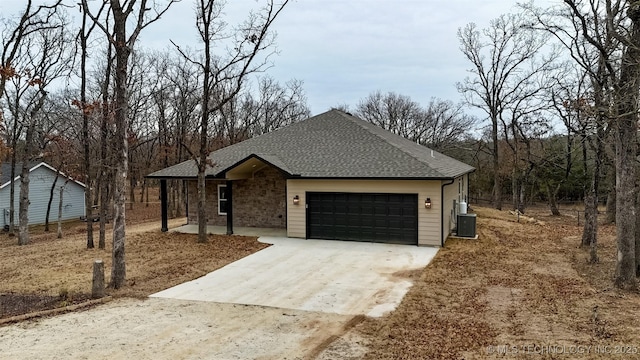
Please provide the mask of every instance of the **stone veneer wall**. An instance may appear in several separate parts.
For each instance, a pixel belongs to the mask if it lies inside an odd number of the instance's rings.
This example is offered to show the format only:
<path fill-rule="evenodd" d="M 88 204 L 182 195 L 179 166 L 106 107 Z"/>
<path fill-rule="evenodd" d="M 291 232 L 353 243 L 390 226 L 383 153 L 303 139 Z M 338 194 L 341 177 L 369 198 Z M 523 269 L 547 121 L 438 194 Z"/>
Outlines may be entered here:
<path fill-rule="evenodd" d="M 218 195 L 217 192 L 217 188 L 218 184 L 225 184 L 225 181 L 215 180 L 207 180 L 206 185 L 206 209 L 208 216 L 208 224 L 211 225 L 226 226 L 226 216 L 218 215 L 217 202 Z M 197 205 L 198 201 L 197 194 L 197 180 L 187 181 L 188 201 L 188 222 L 192 224 L 197 224 L 198 220 Z"/>
<path fill-rule="evenodd" d="M 234 226 L 247 227 L 286 228 L 286 178 L 276 169 L 269 166 L 255 173 L 253 178 L 233 181 L 233 210 Z M 208 224 L 222 226 L 226 226 L 226 215 L 218 215 L 217 204 L 218 195 L 217 190 L 218 184 L 226 184 L 224 180 L 207 180 L 207 211 L 209 215 Z M 189 197 L 189 223 L 197 223 L 197 181 L 187 181 Z"/>

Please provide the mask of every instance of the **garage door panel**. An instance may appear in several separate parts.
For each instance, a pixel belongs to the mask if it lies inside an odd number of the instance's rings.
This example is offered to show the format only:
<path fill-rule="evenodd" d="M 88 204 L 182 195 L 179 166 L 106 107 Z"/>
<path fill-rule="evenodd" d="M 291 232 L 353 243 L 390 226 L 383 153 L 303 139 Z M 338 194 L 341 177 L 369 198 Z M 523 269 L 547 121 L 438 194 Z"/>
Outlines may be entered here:
<path fill-rule="evenodd" d="M 308 215 L 307 222 L 308 226 L 307 237 L 312 238 L 364 241 L 384 242 L 408 244 L 417 244 L 417 212 L 417 194 L 381 194 L 359 193 L 307 193 Z"/>
<path fill-rule="evenodd" d="M 374 210 L 372 207 L 368 206 L 361 206 L 360 209 L 360 214 L 363 215 L 372 215 L 374 214 Z"/>

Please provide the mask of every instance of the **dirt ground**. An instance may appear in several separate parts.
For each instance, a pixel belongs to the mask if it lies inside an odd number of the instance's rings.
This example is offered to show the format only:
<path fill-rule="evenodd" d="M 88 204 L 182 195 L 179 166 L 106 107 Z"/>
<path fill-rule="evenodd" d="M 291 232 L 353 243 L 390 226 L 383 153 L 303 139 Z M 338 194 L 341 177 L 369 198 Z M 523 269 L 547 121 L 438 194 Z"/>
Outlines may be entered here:
<path fill-rule="evenodd" d="M 34 321 L 29 321 L 0 328 L 1 359 L 148 359 L 152 360 L 195 359 L 278 359 L 307 359 L 313 356 L 319 346 L 323 346 L 326 339 L 337 337 L 343 333 L 343 327 L 350 322 L 350 316 L 257 306 L 165 299 L 151 299 L 145 300 L 122 298 L 92 309 Z"/>
<path fill-rule="evenodd" d="M 207 244 L 196 244 L 195 236 L 159 232 L 158 220 L 129 225 L 127 232 L 127 285 L 124 289 L 109 293 L 117 299 L 101 305 L 59 315 L 41 317 L 0 326 L 1 359 L 83 359 L 90 358 L 183 359 L 307 359 L 315 357 L 328 343 L 344 334 L 365 317 L 265 307 L 166 299 L 146 299 L 149 294 L 198 277 L 267 246 L 250 237 L 232 236 L 211 236 Z M 0 237 L 0 293 L 10 292 L 10 296 L 0 297 L 4 317 L 27 311 L 66 305 L 86 297 L 89 289 L 92 260 L 98 257 L 104 259 L 106 270 L 110 267 L 109 250 L 87 249 L 79 228 L 76 233 L 58 241 L 47 234 L 34 235 L 32 244 L 21 247 L 15 245 L 15 238 Z M 10 307 L 22 301 L 20 312 Z M 80 225 L 67 224 L 71 233 Z M 173 220 L 171 226 L 183 223 L 184 219 Z M 108 240 L 107 249 L 112 245 Z"/>
<path fill-rule="evenodd" d="M 111 254 L 111 232 L 107 230 L 106 249 L 97 249 L 97 231 L 94 236 L 95 249 L 86 249 L 86 223 L 77 221 L 65 224 L 64 239 L 56 239 L 55 232 L 46 234 L 41 226 L 31 229 L 32 243 L 26 246 L 16 246 L 17 238 L 3 233 L 0 237 L 0 319 L 31 312 L 74 304 L 90 298 L 93 262 L 98 258 L 104 261 L 106 282 L 110 280 Z M 149 207 L 136 203 L 133 210 L 127 209 L 128 218 L 126 248 L 127 270 L 127 286 L 117 291 L 107 290 L 108 294 L 118 298 L 123 296 L 143 298 L 150 294 L 201 276 L 267 246 L 253 237 L 210 235 L 208 243 L 198 244 L 193 235 L 160 232 L 159 206 L 153 204 Z M 187 221 L 183 218 L 170 220 L 170 227 L 183 224 Z"/>
<path fill-rule="evenodd" d="M 640 359 L 640 323 L 637 314 L 640 303 L 640 294 L 615 290 L 612 285 L 615 262 L 615 239 L 612 225 L 601 227 L 599 251 L 600 263 L 593 266 L 587 263 L 587 251 L 579 247 L 581 230 L 574 212 L 568 211 L 561 217 L 548 217 L 546 209 L 533 209 L 517 224 L 516 217 L 506 212 L 477 207 L 479 240 L 449 240 L 426 270 L 414 274 L 415 283 L 396 311 L 381 319 L 368 319 L 347 334 L 328 346 L 322 359 L 329 359 L 336 351 L 342 358 L 389 359 L 457 359 L 518 358 L 554 359 L 559 358 L 600 358 L 616 355 L 620 358 Z"/>
<path fill-rule="evenodd" d="M 615 358 L 640 359 L 640 322 L 637 316 L 640 300 L 639 293 L 618 291 L 611 286 L 615 263 L 615 227 L 601 226 L 598 249 L 601 262 L 593 266 L 587 263 L 587 251 L 579 247 L 581 230 L 574 211 L 566 211 L 562 217 L 548 217 L 546 209 L 530 209 L 520 222 L 509 212 L 477 207 L 479 239 L 475 240 L 451 239 L 425 270 L 405 274 L 415 282 L 396 311 L 382 318 L 347 317 L 252 306 L 191 302 L 162 304 L 163 299 L 144 300 L 121 298 L 90 310 L 0 327 L 0 342 L 7 358 L 80 358 L 86 357 L 87 351 L 100 357 L 117 357 L 134 354 L 136 358 L 154 358 L 297 359 L 301 358 L 334 359 L 477 359 L 506 358 L 524 359 Z M 116 295 L 141 297 L 156 287 L 208 270 L 201 265 L 192 265 L 197 252 L 211 251 L 210 257 L 225 251 L 207 248 L 220 242 L 212 241 L 202 247 L 185 242 L 179 243 L 156 232 L 150 236 L 128 237 L 129 287 Z M 55 295 L 63 288 L 82 292 L 90 286 L 86 277 L 74 275 L 76 271 L 88 273 L 97 251 L 83 249 L 81 239 L 74 240 L 74 255 L 81 259 L 77 268 L 68 270 L 54 258 L 25 256 L 21 264 L 38 261 L 48 265 L 46 272 L 21 272 L 19 264 L 9 267 L 4 263 L 19 255 L 13 251 L 30 251 L 8 244 L 3 237 L 0 241 L 0 293 L 18 288 L 20 292 L 39 291 Z M 233 247 L 255 252 L 255 240 L 248 240 Z M 175 261 L 177 266 L 146 275 L 151 269 Z M 61 353 L 45 352 L 54 342 Z M 47 286 L 26 286 L 45 278 Z M 163 275 L 185 268 L 185 274 Z M 89 337 L 80 335 L 95 332 L 97 327 L 104 330 Z M 57 278 L 56 271 L 66 272 L 68 276 Z M 50 239 L 39 242 L 46 245 L 57 242 Z M 37 249 L 38 241 L 24 249 Z M 142 254 L 135 261 L 132 253 Z M 41 249 L 56 251 L 54 246 Z"/>

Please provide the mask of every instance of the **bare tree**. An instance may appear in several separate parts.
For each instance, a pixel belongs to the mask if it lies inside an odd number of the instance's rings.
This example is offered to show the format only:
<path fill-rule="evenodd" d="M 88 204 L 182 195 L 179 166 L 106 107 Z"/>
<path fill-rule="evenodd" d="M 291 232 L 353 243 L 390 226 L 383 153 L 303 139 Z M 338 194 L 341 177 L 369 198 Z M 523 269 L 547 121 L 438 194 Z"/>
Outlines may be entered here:
<path fill-rule="evenodd" d="M 223 145 L 230 145 L 252 137 L 267 133 L 304 119 L 310 116 L 310 111 L 306 103 L 302 82 L 294 80 L 288 82 L 283 86 L 274 79 L 268 76 L 264 76 L 259 79 L 257 93 L 253 93 L 250 88 L 243 90 L 243 96 L 239 96 L 228 103 L 220 109 L 219 120 L 216 125 L 216 138 L 220 139 Z"/>
<path fill-rule="evenodd" d="M 638 117 L 638 106 L 640 87 L 640 2 L 634 1 L 627 6 L 626 13 L 632 24 L 627 37 L 623 39 L 624 49 L 620 64 L 620 76 L 616 88 L 616 129 L 615 133 L 616 147 L 616 215 L 617 259 L 615 283 L 617 287 L 625 289 L 635 289 L 637 285 L 636 277 L 640 271 L 640 266 L 635 262 L 640 255 L 636 248 L 640 239 L 636 239 L 636 173 Z"/>
<path fill-rule="evenodd" d="M 177 46 L 178 51 L 187 59 L 198 66 L 203 75 L 202 82 L 201 112 L 198 151 L 193 156 L 198 168 L 198 242 L 207 242 L 206 186 L 205 177 L 207 167 L 212 165 L 207 158 L 211 150 L 209 139 L 209 125 L 212 115 L 220 111 L 224 106 L 235 98 L 241 90 L 246 77 L 250 74 L 262 71 L 266 68 L 268 55 L 264 53 L 272 47 L 275 35 L 270 32 L 270 27 L 289 1 L 286 0 L 278 5 L 272 0 L 258 13 L 251 13 L 246 21 L 236 28 L 228 29 L 222 18 L 222 4 L 213 0 L 199 0 L 196 9 L 196 23 L 204 48 L 199 56 L 192 56 Z M 226 56 L 216 55 L 218 46 L 224 49 L 225 41 L 231 41 L 231 45 L 226 47 Z M 259 54 L 266 55 L 258 59 Z"/>
<path fill-rule="evenodd" d="M 6 82 L 21 75 L 19 71 L 14 65 L 16 59 L 24 45 L 25 41 L 32 33 L 58 27 L 56 23 L 49 25 L 49 19 L 54 17 L 58 8 L 62 3 L 62 0 L 53 1 L 48 4 L 44 4 L 34 7 L 33 0 L 27 0 L 17 22 L 13 22 L 8 20 L 4 20 L 4 28 L 2 34 L 2 50 L 0 68 L 0 99 L 5 95 L 6 86 Z M 14 185 L 16 161 L 15 151 L 11 158 L 10 220 L 9 229 L 9 234 L 14 235 L 14 206 L 15 190 Z M 11 130 L 7 132 L 8 139 L 7 144 L 11 147 L 15 149 L 18 137 L 22 131 L 21 127 L 15 122 Z M 8 151 L 6 143 L 0 144 L 0 152 L 5 153 Z M 0 121 L 4 122 L 2 110 L 0 108 Z M 1 128 L 6 127 L 2 124 Z"/>
<path fill-rule="evenodd" d="M 100 195 L 100 201 L 99 216 L 100 220 L 99 227 L 99 248 L 103 250 L 106 246 L 105 242 L 106 234 L 106 224 L 109 212 L 109 207 L 112 196 L 112 179 L 114 179 L 111 152 L 112 152 L 111 145 L 114 135 L 110 130 L 109 124 L 112 122 L 113 108 L 110 96 L 110 87 L 114 60 L 112 55 L 113 47 L 111 42 L 107 42 L 105 67 L 102 81 L 100 87 L 101 105 L 100 124 L 100 170 L 97 177 L 97 185 Z"/>
<path fill-rule="evenodd" d="M 598 223 L 597 218 L 599 198 L 599 187 L 605 138 L 611 127 L 611 107 L 615 100 L 613 89 L 617 76 L 613 67 L 620 44 L 615 35 L 619 21 L 613 18 L 620 18 L 621 8 L 608 10 L 605 16 L 599 2 L 590 0 L 589 3 L 566 1 L 564 5 L 547 9 L 536 8 L 533 4 L 523 5 L 524 9 L 536 19 L 530 26 L 535 29 L 539 28 L 553 36 L 567 50 L 573 61 L 584 72 L 588 79 L 584 94 L 579 94 L 567 103 L 567 109 L 580 120 L 578 128 L 573 130 L 581 137 L 585 180 L 590 185 L 584 187 L 585 217 L 582 245 L 591 247 L 591 262 L 597 262 L 597 241 Z M 587 151 L 589 147 L 595 152 L 590 181 L 587 179 L 588 167 Z M 584 41 L 585 33 L 592 41 Z M 577 12 L 581 16 L 574 16 Z M 620 7 L 619 1 L 616 6 Z"/>
<path fill-rule="evenodd" d="M 201 81 L 201 75 L 195 65 L 182 57 L 174 58 L 168 53 L 153 54 L 154 61 L 151 67 L 154 71 L 155 82 L 153 87 L 152 98 L 155 105 L 158 122 L 158 137 L 157 168 L 164 168 L 188 159 L 188 148 L 192 152 L 196 152 L 195 137 L 191 135 L 197 133 L 198 115 L 199 105 L 201 101 L 199 85 Z M 168 212 L 170 217 L 182 216 L 184 208 L 184 189 L 183 182 L 179 180 L 168 181 Z"/>
<path fill-rule="evenodd" d="M 469 135 L 470 131 L 477 122 L 476 118 L 465 113 L 464 108 L 462 104 L 455 104 L 450 101 L 432 98 L 429 103 L 426 109 L 426 117 L 424 123 L 419 126 L 421 134 L 417 140 L 419 143 L 441 152 L 449 152 L 455 148 L 459 142 Z"/>
<path fill-rule="evenodd" d="M 498 209 L 502 209 L 502 186 L 499 170 L 501 161 L 499 149 L 500 131 L 504 133 L 510 129 L 500 129 L 501 122 L 508 118 L 511 123 L 530 112 L 529 106 L 522 103 L 536 97 L 540 90 L 536 82 L 539 76 L 548 71 L 554 60 L 554 55 L 544 57 L 548 37 L 531 31 L 525 27 L 529 22 L 522 15 L 503 15 L 492 21 L 488 28 L 480 30 L 472 22 L 457 32 L 462 52 L 472 65 L 470 72 L 474 75 L 457 84 L 458 91 L 465 96 L 465 100 L 469 105 L 483 110 L 488 116 L 491 128 L 494 181 L 492 198 L 493 206 Z"/>
<path fill-rule="evenodd" d="M 34 159 L 36 147 L 34 143 L 38 132 L 43 132 L 39 126 L 42 121 L 43 117 L 40 113 L 47 98 L 47 93 L 46 89 L 61 77 L 67 76 L 70 70 L 72 55 L 68 48 L 69 38 L 66 28 L 66 19 L 60 8 L 46 18 L 47 27 L 30 32 L 23 37 L 21 47 L 17 49 L 14 55 L 14 66 L 18 73 L 10 79 L 12 88 L 7 99 L 8 104 L 14 119 L 14 129 L 21 127 L 27 129 L 19 156 L 21 163 L 19 213 L 19 234 L 18 245 L 28 244 L 30 240 L 28 229 L 29 185 L 30 162 Z M 39 19 L 43 24 L 45 19 Z"/>
<path fill-rule="evenodd" d="M 475 122 L 474 118 L 465 114 L 462 105 L 456 105 L 450 101 L 432 98 L 425 109 L 418 103 L 407 96 L 391 92 L 384 94 L 377 90 L 359 102 L 354 113 L 360 118 L 408 139 L 440 151 L 450 150 L 456 142 L 465 137 Z"/>
<path fill-rule="evenodd" d="M 423 122 L 425 117 L 425 113 L 419 103 L 413 101 L 410 97 L 392 92 L 384 94 L 380 91 L 376 91 L 365 98 L 358 103 L 355 114 L 359 117 L 378 126 L 411 140 L 416 140 L 421 136 L 419 124 Z"/>
<path fill-rule="evenodd" d="M 59 199 L 58 208 L 57 229 L 57 238 L 60 239 L 63 237 L 62 226 L 62 222 L 63 202 L 64 192 L 70 180 L 67 176 L 64 183 L 59 189 Z"/>
<path fill-rule="evenodd" d="M 152 9 L 148 0 L 109 0 L 110 10 L 112 17 L 106 20 L 113 20 L 113 33 L 109 30 L 110 26 L 102 21 L 95 12 L 91 12 L 87 0 L 82 0 L 82 9 L 105 34 L 115 50 L 116 67 L 115 72 L 115 116 L 114 120 L 116 132 L 115 141 L 115 161 L 114 200 L 113 239 L 111 286 L 116 289 L 124 286 L 126 277 L 125 249 L 126 221 L 125 212 L 128 165 L 128 153 L 127 132 L 129 128 L 127 86 L 129 71 L 129 59 L 139 35 L 143 29 L 160 18 L 176 0 L 168 0 L 164 7 Z M 129 33 L 127 26 L 132 18 L 134 25 Z"/>
<path fill-rule="evenodd" d="M 568 48 L 575 63 L 589 73 L 593 82 L 594 109 L 599 119 L 598 124 L 610 123 L 614 131 L 616 148 L 616 231 L 618 250 L 615 284 L 620 288 L 635 288 L 640 256 L 636 242 L 640 242 L 640 234 L 636 235 L 636 194 L 635 183 L 636 163 L 638 98 L 640 73 L 640 3 L 633 1 L 604 2 L 593 0 L 565 0 L 562 9 L 552 9 L 550 17 L 548 12 L 538 12 L 538 19 L 541 24 Z M 592 253 L 594 252 L 596 235 L 594 230 L 590 230 Z M 564 23 L 553 22 L 554 16 L 565 19 Z M 592 202 L 591 208 L 597 207 L 597 196 Z M 604 135 L 599 133 L 598 138 Z"/>
<path fill-rule="evenodd" d="M 94 248 L 93 231 L 93 213 L 92 180 L 90 147 L 89 124 L 89 118 L 95 108 L 94 104 L 89 102 L 87 98 L 87 87 L 88 83 L 87 64 L 89 47 L 88 42 L 91 34 L 95 28 L 95 22 L 89 24 L 90 20 L 86 12 L 82 12 L 82 18 L 81 27 L 78 33 L 78 38 L 80 49 L 80 97 L 78 105 L 82 114 L 82 133 L 83 155 L 84 156 L 83 167 L 85 176 L 84 181 L 86 185 L 85 192 L 85 210 L 87 230 L 87 248 Z M 100 17 L 107 3 L 103 2 L 96 16 Z"/>
<path fill-rule="evenodd" d="M 555 176 L 551 170 L 541 177 L 546 188 L 551 212 L 553 216 L 559 216 L 560 212 L 557 205 L 558 194 L 561 187 L 569 181 L 574 163 L 574 153 L 580 150 L 576 145 L 581 145 L 583 156 L 583 167 L 582 180 L 586 185 L 587 179 L 586 171 L 588 167 L 587 156 L 588 143 L 587 130 L 591 113 L 588 109 L 590 102 L 587 96 L 590 88 L 588 75 L 579 68 L 576 72 L 566 72 L 564 76 L 558 78 L 556 84 L 548 95 L 551 99 L 552 113 L 561 119 L 564 126 L 564 151 L 554 151 L 558 155 L 545 162 L 545 165 L 551 165 L 561 172 Z"/>

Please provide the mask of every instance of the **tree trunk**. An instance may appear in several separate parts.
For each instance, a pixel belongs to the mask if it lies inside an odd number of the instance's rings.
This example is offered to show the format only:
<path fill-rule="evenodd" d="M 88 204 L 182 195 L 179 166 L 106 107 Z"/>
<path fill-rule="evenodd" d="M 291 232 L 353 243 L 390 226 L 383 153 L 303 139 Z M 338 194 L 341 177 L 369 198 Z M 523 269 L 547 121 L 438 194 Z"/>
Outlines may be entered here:
<path fill-rule="evenodd" d="M 515 210 L 519 210 L 519 201 L 518 203 L 519 196 L 519 192 L 518 181 L 516 173 L 516 169 L 514 165 L 514 170 L 513 168 L 511 176 L 512 198 L 512 209 Z"/>
<path fill-rule="evenodd" d="M 29 170 L 28 166 L 27 161 L 24 161 L 22 165 L 21 175 L 20 182 L 20 191 L 19 214 L 19 222 L 18 245 L 26 245 L 30 243 L 30 238 L 28 228 L 28 224 L 29 220 L 28 218 L 29 196 Z"/>
<path fill-rule="evenodd" d="M 494 180 L 492 196 L 492 203 L 495 209 L 502 210 L 502 186 L 499 174 L 499 165 L 500 167 L 499 158 L 498 135 L 498 119 L 493 117 L 492 122 L 492 139 L 493 143 L 492 148 L 493 166 Z"/>
<path fill-rule="evenodd" d="M 635 248 L 636 220 L 635 207 L 636 195 L 635 186 L 636 176 L 637 123 L 638 95 L 640 80 L 640 36 L 640 1 L 633 1 L 629 6 L 627 13 L 632 22 L 630 33 L 630 43 L 626 48 L 622 56 L 617 96 L 616 148 L 616 213 L 617 259 L 615 284 L 618 288 L 627 289 L 636 289 L 636 279 Z"/>
<path fill-rule="evenodd" d="M 57 238 L 60 239 L 63 237 L 62 228 L 62 219 L 63 205 L 63 201 L 64 191 L 67 185 L 69 180 L 68 181 L 68 177 L 64 185 L 60 187 L 59 201 L 58 208 L 57 232 Z"/>
<path fill-rule="evenodd" d="M 114 150 L 115 160 L 115 171 L 113 185 L 114 203 L 112 261 L 111 285 L 115 290 L 125 285 L 126 275 L 125 249 L 126 229 L 126 190 L 128 170 L 128 145 L 127 141 L 128 117 L 127 111 L 128 107 L 127 94 L 128 61 L 131 50 L 126 37 L 127 14 L 120 6 L 119 1 L 111 0 L 114 24 L 116 64 L 115 79 L 116 86 L 115 91 L 115 114 L 114 118 L 115 128 Z"/>
<path fill-rule="evenodd" d="M 31 151 L 35 129 L 35 123 L 34 119 L 30 119 L 31 123 L 28 126 L 25 138 L 25 143 L 23 151 L 20 184 L 19 222 L 18 245 L 26 245 L 30 243 L 28 210 L 30 204 L 29 197 L 29 185 L 30 181 L 29 176 L 29 162 L 31 155 Z"/>
<path fill-rule="evenodd" d="M 208 127 L 210 111 L 209 105 L 211 100 L 210 96 L 211 86 L 211 63 L 212 59 L 211 48 L 210 27 L 212 19 L 211 16 L 211 7 L 207 9 L 201 8 L 202 13 L 200 19 L 203 23 L 202 30 L 202 38 L 204 41 L 204 49 L 205 63 L 203 69 L 203 89 L 201 101 L 200 135 L 199 144 L 199 150 L 197 162 L 198 170 L 197 181 L 198 203 L 197 201 L 198 223 L 198 242 L 202 243 L 207 242 L 207 227 L 206 198 L 206 181 L 205 174 L 207 167 L 208 156 L 209 152 L 208 131 Z M 209 6 L 214 6 L 210 2 Z"/>
<path fill-rule="evenodd" d="M 597 216 L 597 198 L 592 188 L 590 188 L 585 194 L 585 200 L 584 198 L 585 207 L 585 211 L 584 215 L 585 219 L 582 238 L 581 245 L 586 247 L 597 241 L 597 231 L 598 227 Z"/>
<path fill-rule="evenodd" d="M 89 125 L 89 114 L 86 108 L 87 104 L 86 87 L 87 89 L 87 74 L 86 70 L 87 66 L 87 40 L 89 35 L 86 31 L 87 23 L 87 14 L 83 11 L 82 22 L 82 27 L 80 32 L 81 58 L 81 64 L 80 68 L 81 76 L 80 98 L 82 115 L 82 131 L 83 153 L 83 165 L 85 176 L 84 180 L 86 185 L 85 192 L 85 214 L 86 218 L 87 248 L 90 249 L 94 248 L 93 231 L 93 219 L 92 188 L 90 148 Z"/>
<path fill-rule="evenodd" d="M 183 216 L 184 196 L 183 197 L 184 191 L 183 183 L 179 180 L 172 180 L 168 183 L 170 187 L 170 191 L 169 204 L 170 204 L 169 211 L 170 217 L 174 218 Z"/>
<path fill-rule="evenodd" d="M 198 242 L 202 243 L 207 242 L 207 224 L 206 201 L 206 187 L 205 174 L 204 170 L 199 170 L 198 175 L 198 215 Z"/>
<path fill-rule="evenodd" d="M 590 250 L 590 263 L 597 263 L 599 260 L 597 255 L 598 219 L 598 206 L 599 200 L 598 191 L 602 164 L 603 142 L 603 137 L 604 129 L 603 127 L 604 119 L 599 119 L 597 126 L 597 135 L 593 138 L 595 151 L 594 162 L 594 167 L 590 184 L 590 188 L 585 193 L 585 222 L 583 230 L 582 243 L 583 246 L 589 246 Z"/>
<path fill-rule="evenodd" d="M 108 210 L 110 195 L 109 189 L 110 175 L 111 174 L 110 167 L 111 163 L 108 150 L 108 124 L 110 111 L 108 91 L 109 75 L 106 76 L 102 89 L 102 102 L 103 100 L 100 133 L 100 143 L 101 167 L 98 182 L 98 186 L 100 194 L 100 201 L 99 216 L 100 220 L 99 227 L 99 242 L 98 247 L 105 250 L 106 234 L 106 222 L 108 214 Z M 111 70 L 110 60 L 107 65 L 107 73 L 109 74 Z M 110 59 L 110 51 L 108 51 Z"/>
<path fill-rule="evenodd" d="M 11 156 L 11 167 L 10 190 L 9 213 L 9 236 L 15 236 L 15 187 L 16 167 L 16 163 L 17 153 L 14 151 Z"/>
<path fill-rule="evenodd" d="M 105 243 L 106 233 L 106 224 L 109 213 L 109 201 L 110 197 L 109 184 L 109 178 L 108 173 L 105 168 L 102 171 L 100 189 L 100 205 L 99 214 L 100 218 L 99 229 L 99 245 L 98 245 L 100 249 L 105 249 L 106 245 Z"/>
<path fill-rule="evenodd" d="M 552 188 L 551 184 L 547 184 L 547 193 L 549 201 L 549 204 L 550 210 L 553 216 L 559 216 L 561 215 L 557 204 L 557 196 L 561 186 L 561 182 L 554 188 Z"/>
<path fill-rule="evenodd" d="M 636 287 L 635 241 L 636 225 L 635 202 L 636 198 L 635 193 L 635 136 L 635 115 L 622 115 L 618 122 L 616 158 L 617 158 L 616 215 L 617 255 L 617 261 L 615 283 L 618 288 L 627 289 L 632 289 Z"/>
<path fill-rule="evenodd" d="M 523 214 L 525 213 L 526 203 L 526 184 L 521 181 L 519 183 L 519 190 L 518 207 L 518 211 Z"/>
<path fill-rule="evenodd" d="M 49 224 L 50 212 L 54 195 L 55 193 L 55 189 L 59 176 L 59 169 L 56 169 L 57 171 L 52 185 L 50 189 L 49 198 L 46 211 L 45 220 L 45 226 L 44 230 L 45 232 L 49 232 Z"/>
<path fill-rule="evenodd" d="M 609 190 L 607 197 L 606 206 L 606 216 L 604 222 L 606 224 L 611 224 L 615 223 L 616 213 L 615 209 L 616 207 L 616 203 L 615 180 L 615 169 L 611 169 L 610 172 L 614 174 L 612 181 L 612 185 Z"/>
<path fill-rule="evenodd" d="M 636 277 L 640 277 L 640 226 L 637 225 L 640 224 L 640 191 L 636 187 L 636 213 L 635 246 L 635 250 L 636 272 Z"/>
<path fill-rule="evenodd" d="M 148 207 L 149 206 L 148 199 L 148 193 L 147 180 L 145 177 L 142 182 L 142 184 L 140 194 L 140 201 L 141 203 L 145 202 L 146 206 L 144 207 Z M 145 192 L 146 194 L 146 203 L 145 200 Z"/>
<path fill-rule="evenodd" d="M 130 198 L 129 200 L 130 204 L 129 209 L 132 210 L 133 210 L 135 201 L 135 184 L 136 182 L 133 176 L 130 177 L 130 182 L 129 186 L 130 186 L 129 192 L 130 192 L 129 196 Z"/>

